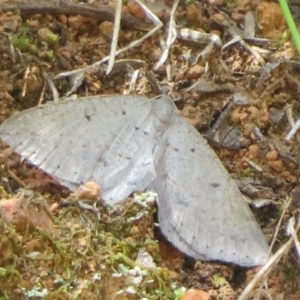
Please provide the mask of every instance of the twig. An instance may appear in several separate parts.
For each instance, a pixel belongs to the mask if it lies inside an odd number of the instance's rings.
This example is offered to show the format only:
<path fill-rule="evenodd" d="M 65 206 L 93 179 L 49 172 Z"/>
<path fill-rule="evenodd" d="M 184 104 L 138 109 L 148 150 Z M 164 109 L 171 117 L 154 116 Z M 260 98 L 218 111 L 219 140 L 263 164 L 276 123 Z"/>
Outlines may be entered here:
<path fill-rule="evenodd" d="M 212 51 L 216 48 L 220 47 L 222 44 L 222 42 L 219 36 L 215 34 L 205 33 L 194 30 L 192 30 L 188 28 L 182 28 L 177 31 L 178 40 L 179 39 L 186 41 L 192 41 L 193 43 L 200 44 L 207 44 L 207 46 L 199 53 L 193 57 L 192 56 L 192 61 L 191 61 L 193 65 L 197 63 L 200 57 L 204 58 L 205 57 L 211 54 Z"/>
<path fill-rule="evenodd" d="M 40 106 L 44 100 L 44 96 L 47 84 L 46 85 L 46 81 L 44 81 L 42 89 L 40 94 L 39 99 L 37 106 Z"/>
<path fill-rule="evenodd" d="M 10 170 L 8 170 L 8 172 L 9 176 L 19 184 L 22 188 L 26 188 L 27 187 L 25 183 L 20 179 Z"/>
<path fill-rule="evenodd" d="M 19 10 L 21 14 L 25 16 L 37 14 L 42 14 L 59 15 L 63 14 L 70 15 L 80 15 L 86 17 L 98 19 L 100 21 L 109 21 L 114 22 L 115 12 L 113 8 L 103 5 L 91 6 L 93 5 L 72 3 L 67 1 L 55 2 L 44 2 L 39 2 L 17 3 L 12 4 L 4 3 L 0 4 L 0 9 L 5 12 L 15 10 Z M 136 18 L 129 14 L 124 12 L 121 18 L 121 25 L 128 28 L 133 28 L 141 30 L 149 31 L 151 29 L 151 25 Z"/>

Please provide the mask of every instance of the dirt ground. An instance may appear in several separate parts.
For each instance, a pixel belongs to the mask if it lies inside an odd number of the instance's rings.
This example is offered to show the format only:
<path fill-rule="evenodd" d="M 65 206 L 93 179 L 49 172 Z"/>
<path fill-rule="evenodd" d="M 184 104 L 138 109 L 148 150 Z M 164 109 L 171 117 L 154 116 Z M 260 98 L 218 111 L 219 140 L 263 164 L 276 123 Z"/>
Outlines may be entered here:
<path fill-rule="evenodd" d="M 287 137 L 300 114 L 299 90 L 300 86 L 298 55 L 293 45 L 279 6 L 276 2 L 239 0 L 235 1 L 180 1 L 175 14 L 178 34 L 171 46 L 166 60 L 162 65 L 156 66 L 163 53 L 162 37 L 165 41 L 173 1 L 147 3 L 164 25 L 139 45 L 116 56 L 116 65 L 110 74 L 106 75 L 106 62 L 72 76 L 63 73 L 87 67 L 109 55 L 112 39 L 114 10 L 104 11 L 98 3 L 114 8 L 114 3 L 95 1 L 91 4 L 86 3 L 80 8 L 65 3 L 18 1 L 0 0 L 0 123 L 19 111 L 42 104 L 54 98 L 54 85 L 60 97 L 131 93 L 153 97 L 163 92 L 172 96 L 179 110 L 207 139 L 229 172 L 237 181 L 239 188 L 258 207 L 253 210 L 270 244 L 278 228 L 273 250 L 274 254 L 289 238 L 286 232 L 288 220 L 294 215 L 296 219 L 299 200 L 299 174 L 300 152 L 298 144 L 300 136 L 296 131 L 287 142 Z M 93 202 L 99 192 L 97 186 L 89 186 L 89 195 L 73 194 L 40 170 L 28 164 L 3 143 L 0 154 L 0 190 L 2 214 L 0 221 L 1 234 L 0 253 L 0 299 L 233 299 L 237 299 L 261 267 L 247 268 L 213 262 L 193 262 L 168 243 L 155 227 L 155 206 L 149 193 L 142 194 L 141 198 L 148 203 L 146 208 L 141 209 L 132 198 L 114 208 Z M 292 245 L 277 264 L 273 265 L 261 293 L 257 283 L 248 299 L 300 299 L 300 257 Z M 154 26 L 136 3 L 130 1 L 123 5 L 122 22 L 117 49 L 124 48 L 147 33 Z M 197 34 L 181 32 L 180 28 L 187 28 L 220 36 L 220 40 L 205 39 L 199 42 Z M 291 8 L 297 21 L 299 9 L 295 0 Z M 281 225 L 277 227 L 283 208 L 290 199 L 290 205 L 284 212 Z M 206 53 L 197 58 L 204 48 Z M 137 261 L 144 267 L 137 267 Z"/>

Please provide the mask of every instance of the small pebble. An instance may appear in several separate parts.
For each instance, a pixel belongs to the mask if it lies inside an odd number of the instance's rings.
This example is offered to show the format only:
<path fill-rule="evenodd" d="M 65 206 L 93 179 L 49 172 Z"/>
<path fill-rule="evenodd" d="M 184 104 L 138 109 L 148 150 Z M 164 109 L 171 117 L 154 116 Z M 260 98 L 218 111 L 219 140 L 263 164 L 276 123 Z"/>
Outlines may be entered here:
<path fill-rule="evenodd" d="M 38 35 L 41 41 L 47 42 L 47 43 L 51 44 L 56 42 L 58 38 L 57 39 L 57 35 L 52 32 L 49 28 L 45 27 L 38 29 Z"/>
<path fill-rule="evenodd" d="M 96 183 L 91 181 L 86 183 L 85 184 L 80 186 L 73 194 L 73 196 L 74 196 L 78 199 L 92 200 L 94 201 L 99 199 L 101 194 L 101 190 L 99 185 Z"/>
<path fill-rule="evenodd" d="M 249 153 L 249 159 L 252 159 L 258 157 L 259 151 L 259 146 L 256 144 L 252 144 L 254 145 L 250 145 L 248 149 Z"/>
<path fill-rule="evenodd" d="M 210 295 L 202 290 L 190 289 L 185 294 L 181 299 L 182 300 L 208 300 L 210 299 Z"/>
<path fill-rule="evenodd" d="M 271 168 L 275 171 L 279 173 L 282 170 L 283 166 L 283 162 L 281 160 L 278 160 L 274 161 L 269 161 L 268 163 Z"/>
<path fill-rule="evenodd" d="M 71 27 L 75 29 L 79 29 L 82 25 L 84 21 L 84 18 L 82 16 L 78 15 L 76 16 L 70 16 L 68 19 L 68 23 L 69 27 Z"/>
<path fill-rule="evenodd" d="M 139 227 L 137 226 L 133 226 L 130 231 L 130 234 L 134 236 L 135 235 L 139 234 L 140 232 Z"/>
<path fill-rule="evenodd" d="M 189 4 L 186 9 L 186 17 L 189 23 L 190 24 L 192 25 L 201 27 L 204 20 L 203 16 L 203 12 L 201 8 L 194 3 L 190 4 Z"/>
<path fill-rule="evenodd" d="M 127 7 L 128 12 L 134 16 L 139 19 L 144 19 L 145 17 L 145 13 L 141 7 L 136 2 L 132 1 L 128 1 L 127 5 L 126 9 Z"/>
<path fill-rule="evenodd" d="M 239 24 L 243 23 L 245 16 L 244 14 L 233 12 L 231 15 L 231 19 L 237 23 Z"/>
<path fill-rule="evenodd" d="M 203 66 L 195 65 L 193 66 L 188 70 L 187 74 L 187 78 L 190 79 L 198 79 L 204 72 L 204 68 Z"/>
<path fill-rule="evenodd" d="M 59 16 L 60 23 L 61 21 L 63 24 L 67 24 L 68 20 L 68 17 L 65 15 L 63 14 Z"/>
<path fill-rule="evenodd" d="M 268 152 L 265 157 L 268 161 L 277 161 L 279 157 L 279 154 L 277 150 L 272 150 Z"/>
<path fill-rule="evenodd" d="M 102 22 L 99 26 L 100 33 L 104 36 L 110 37 L 111 35 L 112 37 L 113 31 L 113 26 L 114 26 L 112 22 L 107 21 L 103 21 L 105 22 Z"/>

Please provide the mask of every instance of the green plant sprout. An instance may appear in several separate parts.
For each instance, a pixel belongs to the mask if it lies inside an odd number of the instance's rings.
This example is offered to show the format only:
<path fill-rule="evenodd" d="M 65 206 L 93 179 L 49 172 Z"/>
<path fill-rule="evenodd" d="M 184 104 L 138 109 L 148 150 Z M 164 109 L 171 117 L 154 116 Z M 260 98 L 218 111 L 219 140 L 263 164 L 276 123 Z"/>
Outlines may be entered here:
<path fill-rule="evenodd" d="M 289 29 L 291 33 L 294 43 L 298 52 L 299 55 L 300 53 L 300 39 L 298 31 L 293 18 L 290 11 L 289 7 L 286 0 L 279 0 L 279 3 L 283 12 L 283 13 Z"/>
<path fill-rule="evenodd" d="M 55 34 L 49 34 L 48 37 L 49 43 L 53 43 L 51 44 L 56 43 L 57 43 L 59 39 L 59 36 Z"/>
<path fill-rule="evenodd" d="M 52 50 L 48 51 L 47 52 L 47 56 L 49 59 L 53 59 L 54 57 L 54 51 Z"/>

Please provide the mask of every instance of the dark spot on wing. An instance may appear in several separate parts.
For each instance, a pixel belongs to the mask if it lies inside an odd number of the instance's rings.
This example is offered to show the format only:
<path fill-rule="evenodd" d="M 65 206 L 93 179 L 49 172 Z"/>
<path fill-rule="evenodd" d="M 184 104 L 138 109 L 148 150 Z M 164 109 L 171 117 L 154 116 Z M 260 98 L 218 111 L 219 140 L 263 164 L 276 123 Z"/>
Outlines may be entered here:
<path fill-rule="evenodd" d="M 57 165 L 57 169 L 60 169 L 61 166 L 59 165 Z"/>
<path fill-rule="evenodd" d="M 97 163 L 101 162 L 102 161 L 102 157 L 100 157 L 97 159 Z"/>
<path fill-rule="evenodd" d="M 191 150 L 191 152 L 195 153 L 195 149 L 193 148 L 189 149 Z"/>
<path fill-rule="evenodd" d="M 100 156 L 97 162 L 98 163 L 103 164 L 103 168 L 104 167 L 108 166 L 108 162 L 101 157 Z"/>
<path fill-rule="evenodd" d="M 178 148 L 174 148 L 175 153 L 176 152 L 179 152 L 179 149 Z"/>
<path fill-rule="evenodd" d="M 122 115 L 126 115 L 126 111 L 122 111 Z"/>
<path fill-rule="evenodd" d="M 215 188 L 219 187 L 220 185 L 220 183 L 212 183 L 211 185 Z"/>
<path fill-rule="evenodd" d="M 223 253 L 224 252 L 222 248 L 219 253 Z"/>
<path fill-rule="evenodd" d="M 89 107 L 84 109 L 84 114 L 85 118 L 89 121 L 95 116 L 95 112 L 93 108 L 94 107 Z"/>
<path fill-rule="evenodd" d="M 139 127 L 135 126 L 135 130 L 139 130 Z"/>
<path fill-rule="evenodd" d="M 86 114 L 85 113 L 85 117 L 89 122 L 91 120 L 91 116 Z"/>
<path fill-rule="evenodd" d="M 168 179 L 169 179 L 169 177 L 167 173 L 162 174 L 160 177 L 163 181 L 164 181 Z"/>
<path fill-rule="evenodd" d="M 144 131 L 143 130 L 144 135 L 148 135 L 149 133 L 150 132 Z"/>
<path fill-rule="evenodd" d="M 187 201 L 179 200 L 175 203 L 178 205 L 181 205 L 187 207 L 188 207 L 189 203 Z"/>

